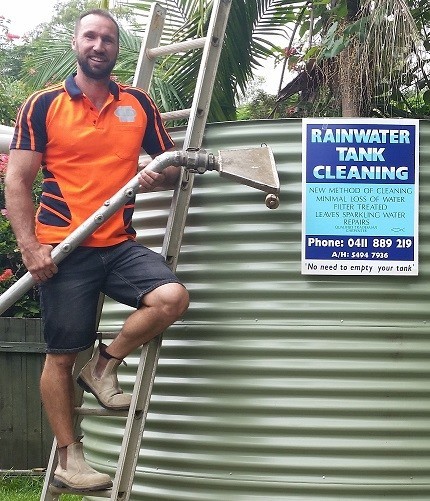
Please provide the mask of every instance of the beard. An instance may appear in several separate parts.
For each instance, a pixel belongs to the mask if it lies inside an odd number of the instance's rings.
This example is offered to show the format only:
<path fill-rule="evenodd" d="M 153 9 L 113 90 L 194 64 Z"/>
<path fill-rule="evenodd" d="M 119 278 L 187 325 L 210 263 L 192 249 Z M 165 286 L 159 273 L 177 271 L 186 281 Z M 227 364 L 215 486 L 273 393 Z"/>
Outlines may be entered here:
<path fill-rule="evenodd" d="M 111 61 L 108 65 L 100 68 L 92 68 L 85 58 L 78 56 L 77 58 L 77 62 L 81 69 L 84 74 L 89 78 L 96 80 L 101 80 L 110 77 L 112 71 L 116 63 L 116 60 Z"/>

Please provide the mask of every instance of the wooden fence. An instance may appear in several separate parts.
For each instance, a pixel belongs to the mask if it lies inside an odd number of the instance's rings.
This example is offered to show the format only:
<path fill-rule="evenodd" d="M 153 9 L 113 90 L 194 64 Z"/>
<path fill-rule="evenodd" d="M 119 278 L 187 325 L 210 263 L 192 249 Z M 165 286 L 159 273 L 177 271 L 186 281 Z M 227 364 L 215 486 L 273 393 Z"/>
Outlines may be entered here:
<path fill-rule="evenodd" d="M 22 470 L 46 467 L 52 443 L 52 435 L 45 415 L 42 408 L 39 390 L 39 380 L 44 358 L 44 352 L 45 348 L 42 336 L 40 319 L 24 319 L 0 317 L 0 470 L 16 469 Z"/>

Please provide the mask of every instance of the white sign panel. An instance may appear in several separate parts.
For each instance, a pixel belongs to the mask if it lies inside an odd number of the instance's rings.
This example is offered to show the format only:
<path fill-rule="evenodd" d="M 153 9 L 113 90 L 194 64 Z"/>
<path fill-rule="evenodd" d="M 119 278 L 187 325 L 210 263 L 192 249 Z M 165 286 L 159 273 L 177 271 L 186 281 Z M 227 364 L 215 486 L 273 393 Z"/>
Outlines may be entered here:
<path fill-rule="evenodd" d="M 303 119 L 303 209 L 302 274 L 366 275 L 418 275 L 418 158 L 419 120 L 389 119 L 358 119 Z"/>

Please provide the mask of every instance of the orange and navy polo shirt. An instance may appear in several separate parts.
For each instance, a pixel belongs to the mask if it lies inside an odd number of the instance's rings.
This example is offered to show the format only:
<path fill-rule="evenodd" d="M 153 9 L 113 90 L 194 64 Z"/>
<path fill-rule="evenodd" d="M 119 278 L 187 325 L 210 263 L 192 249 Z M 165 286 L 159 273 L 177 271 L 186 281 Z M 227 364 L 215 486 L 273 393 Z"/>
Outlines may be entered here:
<path fill-rule="evenodd" d="M 10 148 L 36 151 L 42 153 L 43 186 L 40 204 L 36 213 L 36 235 L 41 243 L 50 244 L 59 243 L 96 211 L 137 173 L 139 153 L 142 147 L 148 155 L 157 155 L 173 147 L 174 143 L 163 125 L 158 109 L 148 94 L 142 90 L 110 81 L 109 87 L 110 95 L 102 110 L 98 111 L 78 87 L 72 74 L 65 82 L 37 92 L 30 96 L 20 109 L 12 142 Z M 85 240 L 83 245 L 96 247 L 113 245 L 128 239 L 134 239 L 136 234 L 130 223 L 135 205 L 133 200 L 122 208 Z"/>

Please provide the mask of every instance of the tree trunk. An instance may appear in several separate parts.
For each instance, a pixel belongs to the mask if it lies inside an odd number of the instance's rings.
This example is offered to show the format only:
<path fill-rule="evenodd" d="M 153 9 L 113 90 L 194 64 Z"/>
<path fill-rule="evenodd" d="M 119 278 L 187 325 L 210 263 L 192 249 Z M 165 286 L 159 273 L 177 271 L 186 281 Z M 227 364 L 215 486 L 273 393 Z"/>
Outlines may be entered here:
<path fill-rule="evenodd" d="M 360 68 L 357 68 L 356 60 L 356 48 L 355 44 L 351 44 L 339 54 L 339 89 L 338 89 L 341 105 L 343 117 L 359 117 L 361 108 L 360 102 L 361 90 L 361 75 Z"/>

